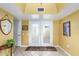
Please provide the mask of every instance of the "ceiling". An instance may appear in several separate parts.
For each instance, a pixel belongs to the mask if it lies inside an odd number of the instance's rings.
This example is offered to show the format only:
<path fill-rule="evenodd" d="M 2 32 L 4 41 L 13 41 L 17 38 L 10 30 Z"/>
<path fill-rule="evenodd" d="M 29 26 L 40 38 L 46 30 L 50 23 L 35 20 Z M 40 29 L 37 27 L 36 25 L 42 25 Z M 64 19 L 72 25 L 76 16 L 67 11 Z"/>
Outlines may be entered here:
<path fill-rule="evenodd" d="M 40 3 L 0 3 L 0 8 L 2 8 L 7 11 L 11 13 L 11 14 L 15 16 L 15 18 L 17 18 L 19 20 L 26 19 L 34 17 L 39 18 L 40 15 L 44 15 L 42 16 L 46 19 L 58 20 L 78 10 L 79 10 L 79 4 L 75 3 L 42 3 L 44 4 Z M 46 9 L 42 12 L 38 12 L 37 9 L 38 8 L 42 8 Z"/>
<path fill-rule="evenodd" d="M 44 4 L 38 3 L 26 3 L 28 4 L 18 3 L 20 4 L 15 4 L 18 8 L 19 6 L 19 8 L 23 13 L 28 14 L 56 14 L 57 12 L 56 4 L 52 3 L 54 4 L 50 3 L 42 3 Z M 37 9 L 38 8 L 42 8 L 46 9 L 42 12 L 38 12 Z"/>

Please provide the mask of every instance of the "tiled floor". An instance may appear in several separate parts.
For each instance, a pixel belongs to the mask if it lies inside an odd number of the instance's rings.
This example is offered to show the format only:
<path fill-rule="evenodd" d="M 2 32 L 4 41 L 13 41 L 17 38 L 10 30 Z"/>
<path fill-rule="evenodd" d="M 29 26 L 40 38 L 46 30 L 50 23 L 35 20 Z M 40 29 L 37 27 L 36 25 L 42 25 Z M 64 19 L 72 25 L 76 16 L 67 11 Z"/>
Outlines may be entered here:
<path fill-rule="evenodd" d="M 55 48 L 58 50 L 56 51 L 25 51 L 26 48 L 24 47 L 16 47 L 14 50 L 14 56 L 67 56 L 67 54 L 66 54 L 61 50 L 59 48 Z"/>

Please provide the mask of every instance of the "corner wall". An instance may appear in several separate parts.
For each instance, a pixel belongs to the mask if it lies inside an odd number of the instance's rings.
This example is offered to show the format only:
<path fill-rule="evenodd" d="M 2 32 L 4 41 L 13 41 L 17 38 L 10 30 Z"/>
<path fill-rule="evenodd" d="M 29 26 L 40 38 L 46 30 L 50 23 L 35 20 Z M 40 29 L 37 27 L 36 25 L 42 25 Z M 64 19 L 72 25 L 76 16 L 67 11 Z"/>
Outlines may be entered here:
<path fill-rule="evenodd" d="M 54 20 L 53 23 L 53 43 L 55 46 L 59 45 L 59 20 Z"/>
<path fill-rule="evenodd" d="M 72 55 L 76 55 L 77 56 L 78 55 L 79 57 L 79 11 L 76 12 L 66 17 L 61 20 L 60 21 L 60 25 L 59 28 L 60 30 L 59 33 L 60 31 L 59 36 L 60 34 L 59 44 L 60 46 Z M 70 37 L 64 36 L 63 35 L 63 22 L 67 22 L 65 21 L 70 21 L 71 23 L 70 27 L 71 25 L 71 36 Z"/>

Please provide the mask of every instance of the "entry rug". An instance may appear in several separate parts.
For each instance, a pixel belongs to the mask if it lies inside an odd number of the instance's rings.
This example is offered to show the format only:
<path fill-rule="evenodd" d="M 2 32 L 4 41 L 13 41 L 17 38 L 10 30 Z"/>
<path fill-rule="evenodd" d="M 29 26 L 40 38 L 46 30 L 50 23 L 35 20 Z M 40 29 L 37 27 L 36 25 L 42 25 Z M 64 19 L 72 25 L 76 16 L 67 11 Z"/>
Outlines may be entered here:
<path fill-rule="evenodd" d="M 33 47 L 29 46 L 31 47 L 27 47 L 25 51 L 56 51 L 58 50 L 54 47 Z"/>

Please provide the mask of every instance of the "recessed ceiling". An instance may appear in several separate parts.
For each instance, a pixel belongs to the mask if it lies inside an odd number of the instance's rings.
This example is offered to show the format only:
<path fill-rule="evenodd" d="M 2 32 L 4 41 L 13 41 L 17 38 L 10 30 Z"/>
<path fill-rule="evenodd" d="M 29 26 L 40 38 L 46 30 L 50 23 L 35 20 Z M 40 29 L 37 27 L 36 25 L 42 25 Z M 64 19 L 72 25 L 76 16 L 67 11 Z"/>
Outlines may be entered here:
<path fill-rule="evenodd" d="M 39 17 L 40 16 L 35 14 L 42 14 L 44 19 L 51 19 L 52 17 L 52 20 L 59 19 L 60 19 L 78 10 L 79 10 L 79 4 L 75 3 L 66 3 L 68 4 L 65 3 L 61 4 L 63 3 L 57 4 L 58 3 L 54 4 L 56 3 L 46 4 L 47 3 L 43 4 L 39 3 L 36 4 L 32 3 L 34 4 L 29 3 L 31 4 L 27 3 L 19 3 L 21 4 L 15 3 L 17 4 L 13 3 L 14 4 L 10 3 L 0 3 L 0 8 L 2 8 L 7 11 L 14 15 L 16 18 L 20 20 L 29 18 L 29 16 L 33 18 L 34 19 L 38 19 Z M 39 7 L 41 7 L 45 8 L 45 11 L 41 13 L 42 12 L 37 12 L 36 9 L 37 8 Z M 33 14 L 35 15 L 32 15 Z M 27 17 L 27 15 L 28 15 L 28 16 Z"/>
<path fill-rule="evenodd" d="M 25 4 L 21 3 L 17 3 L 15 4 L 23 13 L 28 14 L 41 14 L 39 13 L 46 14 L 56 14 L 57 12 L 56 4 L 54 3 L 42 3 L 44 4 L 40 3 L 25 3 L 27 4 L 23 3 Z M 37 9 L 39 8 L 44 8 L 44 11 L 42 12 L 38 12 Z"/>

